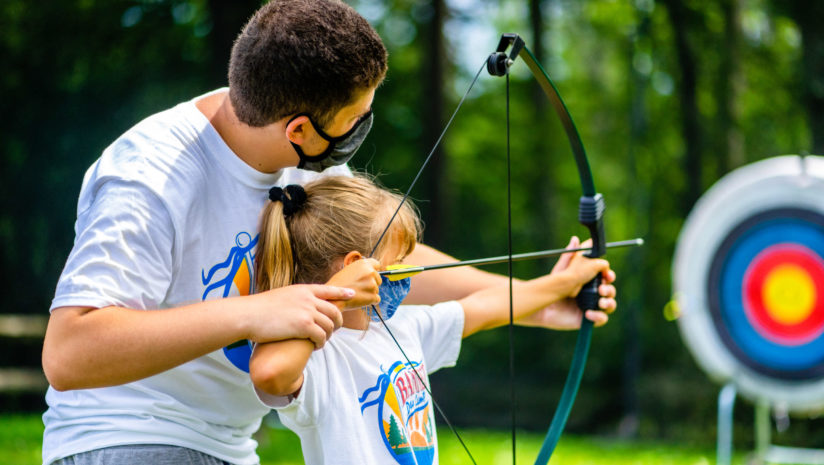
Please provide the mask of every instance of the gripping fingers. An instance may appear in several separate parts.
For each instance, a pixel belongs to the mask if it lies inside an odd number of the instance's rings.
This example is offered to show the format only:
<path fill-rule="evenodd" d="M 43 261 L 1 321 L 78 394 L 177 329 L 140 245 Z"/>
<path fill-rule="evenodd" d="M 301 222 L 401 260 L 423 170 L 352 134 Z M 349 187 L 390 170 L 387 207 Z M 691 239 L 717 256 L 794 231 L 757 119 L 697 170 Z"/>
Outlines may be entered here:
<path fill-rule="evenodd" d="M 608 309 L 609 305 L 606 307 L 601 307 L 601 297 L 614 297 L 615 290 L 613 286 L 607 283 L 614 281 L 614 273 L 610 270 L 608 261 L 600 258 L 587 259 L 587 266 L 591 267 L 590 270 L 595 269 L 597 273 L 594 278 L 584 284 L 576 297 L 576 301 L 580 309 L 584 310 L 603 309 Z"/>
<path fill-rule="evenodd" d="M 594 310 L 587 310 L 585 314 L 586 318 L 593 322 L 594 327 L 599 327 L 604 325 L 608 322 L 609 316 L 602 311 Z"/>
<path fill-rule="evenodd" d="M 609 314 L 613 313 L 617 307 L 617 301 L 613 298 L 607 298 L 603 297 L 599 299 L 599 309 Z"/>
<path fill-rule="evenodd" d="M 581 310 L 588 310 L 600 308 L 599 304 L 600 296 L 598 291 L 601 283 L 601 275 L 599 274 L 583 286 L 576 297 L 576 302 Z"/>
<path fill-rule="evenodd" d="M 339 308 L 334 304 L 322 299 L 316 299 L 315 303 L 315 307 L 318 311 L 319 315 L 315 318 L 316 322 L 323 322 L 322 328 L 330 335 L 332 331 L 342 326 L 342 314 Z"/>
<path fill-rule="evenodd" d="M 322 348 L 330 335 L 323 329 L 321 325 L 317 324 L 314 324 L 307 330 L 308 334 L 308 339 L 314 344 L 316 349 Z"/>
<path fill-rule="evenodd" d="M 614 285 L 603 283 L 599 287 L 599 296 L 607 298 L 614 298 L 616 295 L 616 289 Z"/>
<path fill-rule="evenodd" d="M 617 307 L 617 302 L 615 298 L 617 293 L 615 286 L 611 284 L 604 284 L 602 283 L 599 287 L 599 309 L 600 309 L 608 313 L 614 312 Z"/>
<path fill-rule="evenodd" d="M 342 320 L 342 315 L 339 309 L 333 304 L 324 300 L 316 299 L 314 316 L 308 330 L 308 337 L 314 344 L 317 349 L 321 348 L 332 335 L 333 331 L 341 326 Z"/>

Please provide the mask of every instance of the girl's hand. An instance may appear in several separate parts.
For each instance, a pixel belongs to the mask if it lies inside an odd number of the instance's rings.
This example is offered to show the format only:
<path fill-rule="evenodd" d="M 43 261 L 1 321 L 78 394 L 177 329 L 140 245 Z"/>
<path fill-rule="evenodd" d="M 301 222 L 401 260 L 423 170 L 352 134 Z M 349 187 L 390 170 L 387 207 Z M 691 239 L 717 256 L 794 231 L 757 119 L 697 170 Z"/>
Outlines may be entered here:
<path fill-rule="evenodd" d="M 608 322 L 608 314 L 612 313 L 617 309 L 616 289 L 612 284 L 616 278 L 615 273 L 610 269 L 606 261 L 599 259 L 588 259 L 579 252 L 562 255 L 551 271 L 550 275 L 575 271 L 571 276 L 572 283 L 570 296 L 576 295 L 584 283 L 590 279 L 594 272 L 587 271 L 588 265 L 576 270 L 570 270 L 570 266 L 579 266 L 584 261 L 594 262 L 591 266 L 602 274 L 602 283 L 599 289 L 600 298 L 599 303 L 600 310 L 587 309 L 586 318 L 592 321 L 596 327 L 602 326 Z M 583 313 L 578 307 L 574 298 L 570 297 L 548 306 L 537 312 L 518 320 L 518 324 L 528 326 L 536 326 L 553 329 L 564 330 L 579 329 Z M 572 237 L 567 248 L 579 248 L 579 240 L 577 237 Z M 591 241 L 589 240 L 580 245 L 586 247 Z"/>
<path fill-rule="evenodd" d="M 377 260 L 362 258 L 351 262 L 330 278 L 327 284 L 351 289 L 355 291 L 355 296 L 348 300 L 344 301 L 337 301 L 333 302 L 341 308 L 359 308 L 373 304 L 379 303 L 380 299 L 379 294 L 379 288 L 382 281 L 377 269 L 381 266 Z"/>
<path fill-rule="evenodd" d="M 609 267 L 609 262 L 602 258 L 590 258 L 585 256 L 583 251 L 577 252 L 563 254 L 554 267 L 550 275 L 554 275 L 561 278 L 566 284 L 565 295 L 569 297 L 577 296 L 583 286 L 599 273 L 607 281 L 611 271 Z M 576 247 L 578 242 L 577 237 L 572 237 L 569 247 Z M 591 246 L 591 240 L 587 240 L 579 246 L 582 247 L 587 247 Z M 612 273 L 612 278 L 614 281 L 614 273 Z M 550 277 L 547 276 L 538 280 Z"/>

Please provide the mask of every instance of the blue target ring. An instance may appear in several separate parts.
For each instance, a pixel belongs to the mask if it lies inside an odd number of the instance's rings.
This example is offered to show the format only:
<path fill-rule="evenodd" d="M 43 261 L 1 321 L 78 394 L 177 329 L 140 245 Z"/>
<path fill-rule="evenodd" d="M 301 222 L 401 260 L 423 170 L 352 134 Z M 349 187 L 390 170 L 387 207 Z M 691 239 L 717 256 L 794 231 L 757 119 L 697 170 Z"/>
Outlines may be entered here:
<path fill-rule="evenodd" d="M 824 325 L 816 330 L 812 338 L 799 336 L 797 342 L 787 338 L 783 342 L 770 337 L 752 318 L 752 310 L 747 308 L 744 285 L 747 281 L 748 272 L 761 255 L 780 244 L 791 244 L 818 263 L 824 263 L 824 216 L 809 210 L 793 208 L 779 208 L 762 212 L 747 219 L 735 228 L 721 244 L 715 254 L 707 282 L 710 312 L 715 326 L 725 346 L 742 362 L 754 370 L 767 375 L 790 379 L 809 379 L 819 377 L 824 373 Z M 824 265 L 814 271 L 819 276 L 824 275 Z"/>

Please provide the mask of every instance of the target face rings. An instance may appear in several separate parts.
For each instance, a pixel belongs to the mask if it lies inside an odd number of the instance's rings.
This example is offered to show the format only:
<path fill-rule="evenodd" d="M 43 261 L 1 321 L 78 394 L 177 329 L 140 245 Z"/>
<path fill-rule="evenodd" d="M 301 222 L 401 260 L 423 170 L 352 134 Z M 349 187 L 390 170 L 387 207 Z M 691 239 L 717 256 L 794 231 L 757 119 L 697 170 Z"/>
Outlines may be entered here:
<path fill-rule="evenodd" d="M 735 383 L 743 394 L 781 404 L 796 412 L 824 408 L 824 157 L 782 156 L 748 165 L 724 177 L 701 198 L 686 221 L 677 245 L 673 269 L 674 288 L 683 313 L 678 322 L 682 336 L 698 362 L 717 381 Z"/>

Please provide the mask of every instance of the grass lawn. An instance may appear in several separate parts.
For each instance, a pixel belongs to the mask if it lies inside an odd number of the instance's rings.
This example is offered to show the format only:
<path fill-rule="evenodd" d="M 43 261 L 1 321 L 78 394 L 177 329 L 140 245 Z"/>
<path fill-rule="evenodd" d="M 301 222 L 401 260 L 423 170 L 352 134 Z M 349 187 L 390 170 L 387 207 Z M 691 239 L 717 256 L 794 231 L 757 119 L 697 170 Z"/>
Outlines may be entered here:
<path fill-rule="evenodd" d="M 715 464 L 715 448 L 703 449 L 678 445 L 652 442 L 626 441 L 568 435 L 564 434 L 549 464 L 568 465 L 704 465 Z M 474 430 L 461 429 L 460 434 L 478 465 L 512 464 L 510 431 Z M 258 434 L 259 450 L 263 465 L 298 465 L 303 463 L 297 436 L 288 431 L 267 429 Z M 446 427 L 440 427 L 439 431 L 439 452 L 441 465 L 464 465 L 472 463 L 458 441 Z M 543 433 L 518 432 L 516 463 L 523 464 L 533 464 L 544 437 Z M 745 453 L 736 453 L 732 465 L 745 465 Z"/>
<path fill-rule="evenodd" d="M 670 444 L 643 442 L 633 442 L 564 435 L 552 459 L 551 464 L 576 465 L 705 465 L 715 464 L 715 451 L 711 449 L 699 449 Z M 40 450 L 43 426 L 39 415 L 0 415 L 0 465 L 39 465 L 41 457 Z M 511 452 L 508 432 L 480 430 L 462 430 L 461 435 L 479 465 L 511 464 Z M 302 464 L 299 442 L 294 434 L 288 431 L 265 428 L 257 434 L 262 465 L 297 465 Z M 450 431 L 445 427 L 439 429 L 441 465 L 470 464 L 470 460 Z M 533 464 L 543 438 L 543 434 L 519 433 L 517 463 Z M 732 462 L 736 465 L 744 465 L 744 454 L 738 454 Z"/>

